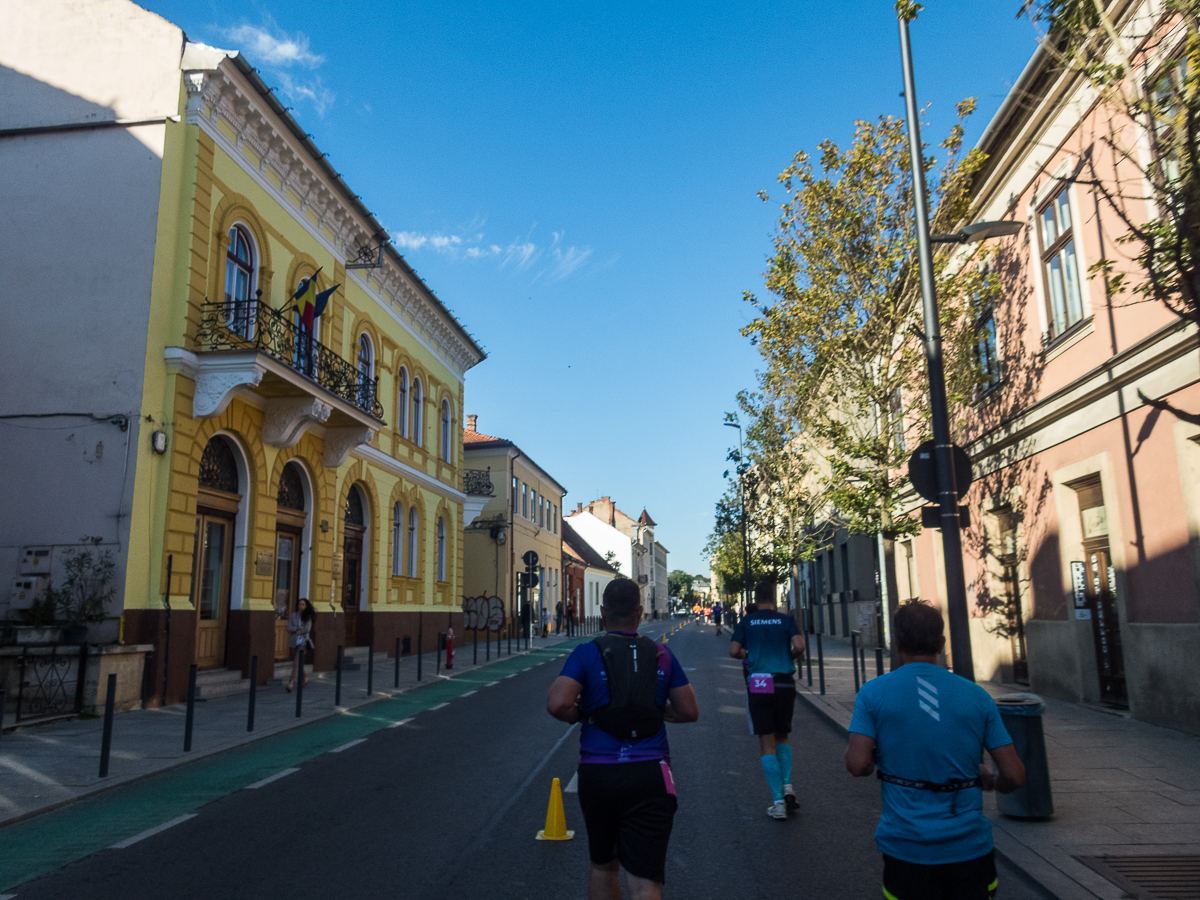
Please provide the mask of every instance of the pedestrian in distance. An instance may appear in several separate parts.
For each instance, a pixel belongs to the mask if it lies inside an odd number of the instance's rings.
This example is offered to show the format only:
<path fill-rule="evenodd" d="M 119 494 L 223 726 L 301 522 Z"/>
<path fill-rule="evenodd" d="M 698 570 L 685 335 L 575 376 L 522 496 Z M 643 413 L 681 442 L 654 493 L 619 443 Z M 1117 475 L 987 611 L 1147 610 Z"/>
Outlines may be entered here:
<path fill-rule="evenodd" d="M 884 861 L 883 894 L 893 900 L 993 900 L 998 886 L 991 826 L 982 809 L 982 791 L 1012 792 L 1024 783 L 1025 769 L 1001 720 L 995 703 L 984 689 L 936 664 L 946 642 L 941 612 L 917 600 L 902 604 L 895 615 L 893 631 L 901 664 L 895 671 L 868 681 L 859 691 L 850 725 L 845 767 L 857 778 L 876 774 L 882 784 L 882 815 L 874 836 Z M 985 748 L 997 766 L 997 772 L 980 763 Z"/>
<path fill-rule="evenodd" d="M 562 631 L 563 617 L 564 612 L 563 607 L 563 602 L 560 600 L 556 602 L 555 609 L 555 633 L 559 635 Z"/>
<path fill-rule="evenodd" d="M 713 621 L 716 627 L 715 635 L 720 636 L 722 633 L 722 620 L 723 610 L 719 601 L 713 605 L 712 613 Z"/>
<path fill-rule="evenodd" d="M 799 808 L 791 782 L 792 762 L 790 739 L 796 696 L 794 660 L 804 652 L 805 643 L 793 617 L 778 612 L 774 583 L 760 583 L 755 590 L 755 611 L 742 617 L 733 631 L 729 652 L 731 658 L 748 661 L 748 706 L 752 732 L 758 737 L 763 772 L 772 794 L 772 802 L 766 811 L 773 819 L 786 819 L 788 812 Z"/>
<path fill-rule="evenodd" d="M 633 900 L 658 900 L 662 896 L 667 848 L 677 806 L 676 790 L 671 771 L 666 722 L 694 722 L 700 717 L 694 691 L 677 659 L 668 648 L 636 633 L 643 612 L 637 582 L 621 578 L 606 585 L 600 607 L 607 633 L 574 648 L 548 693 L 547 710 L 554 718 L 567 723 L 581 722 L 578 796 L 588 836 L 590 867 L 588 900 L 620 900 L 619 868 L 625 869 Z"/>
<path fill-rule="evenodd" d="M 289 693 L 293 689 L 298 678 L 302 679 L 303 687 L 308 685 L 306 674 L 300 669 L 300 648 L 312 649 L 314 645 L 311 639 L 311 631 L 315 618 L 315 613 L 306 598 L 299 598 L 297 605 L 297 611 L 291 614 L 286 629 L 289 636 L 288 642 L 293 658 L 292 673 L 286 689 Z"/>
<path fill-rule="evenodd" d="M 574 599 L 568 602 L 567 611 L 568 635 L 574 636 L 576 630 L 576 625 L 577 609 Z"/>

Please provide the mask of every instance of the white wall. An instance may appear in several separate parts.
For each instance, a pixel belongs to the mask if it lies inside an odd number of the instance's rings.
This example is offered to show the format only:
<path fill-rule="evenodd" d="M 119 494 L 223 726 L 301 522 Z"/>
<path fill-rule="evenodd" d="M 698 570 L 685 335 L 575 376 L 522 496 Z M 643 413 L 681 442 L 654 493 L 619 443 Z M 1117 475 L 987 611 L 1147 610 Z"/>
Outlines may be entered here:
<path fill-rule="evenodd" d="M 606 557 L 610 551 L 614 552 L 622 574 L 631 578 L 635 575 L 632 563 L 632 545 L 630 539 L 614 527 L 609 525 L 587 511 L 570 516 L 569 522 L 586 542 L 590 544 L 602 557 Z"/>

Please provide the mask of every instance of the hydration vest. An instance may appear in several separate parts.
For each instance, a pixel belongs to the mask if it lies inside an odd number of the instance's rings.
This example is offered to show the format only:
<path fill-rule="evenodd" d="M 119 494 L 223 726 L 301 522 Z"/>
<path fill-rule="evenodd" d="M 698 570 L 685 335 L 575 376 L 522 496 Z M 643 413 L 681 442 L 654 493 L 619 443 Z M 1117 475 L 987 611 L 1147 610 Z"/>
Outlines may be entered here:
<path fill-rule="evenodd" d="M 639 740 L 654 736 L 663 728 L 664 710 L 655 703 L 657 686 L 658 648 L 653 641 L 643 636 L 611 633 L 594 638 L 593 642 L 598 647 L 607 678 L 610 697 L 609 703 L 593 712 L 589 720 L 593 725 L 622 741 Z"/>

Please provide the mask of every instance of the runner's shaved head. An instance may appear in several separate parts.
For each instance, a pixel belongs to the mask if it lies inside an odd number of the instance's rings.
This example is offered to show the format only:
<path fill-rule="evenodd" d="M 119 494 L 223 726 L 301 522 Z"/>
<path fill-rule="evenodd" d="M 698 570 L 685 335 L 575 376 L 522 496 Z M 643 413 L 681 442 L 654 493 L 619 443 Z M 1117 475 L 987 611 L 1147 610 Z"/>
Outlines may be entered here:
<path fill-rule="evenodd" d="M 638 618 L 638 610 L 641 602 L 640 591 L 636 582 L 627 578 L 619 578 L 610 582 L 605 588 L 602 600 L 602 605 L 608 620 L 612 623 L 626 624 Z"/>
<path fill-rule="evenodd" d="M 756 586 L 754 594 L 754 601 L 757 607 L 762 607 L 774 608 L 777 606 L 776 587 L 775 583 L 771 582 L 761 582 Z"/>

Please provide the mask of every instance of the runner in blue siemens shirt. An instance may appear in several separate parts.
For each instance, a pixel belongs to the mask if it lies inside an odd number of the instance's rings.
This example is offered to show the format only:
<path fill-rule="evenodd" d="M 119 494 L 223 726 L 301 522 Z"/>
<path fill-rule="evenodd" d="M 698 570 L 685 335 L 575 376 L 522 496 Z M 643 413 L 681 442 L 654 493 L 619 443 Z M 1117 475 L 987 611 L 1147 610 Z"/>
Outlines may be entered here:
<path fill-rule="evenodd" d="M 935 664 L 945 642 L 940 611 L 916 601 L 902 605 L 895 617 L 894 634 L 902 665 L 891 673 L 868 681 L 859 691 L 851 723 L 846 768 L 856 776 L 871 775 L 877 764 L 882 787 L 883 812 L 875 834 L 877 847 L 885 858 L 884 895 L 892 900 L 985 900 L 994 896 L 997 885 L 991 827 L 982 810 L 982 790 L 1014 791 L 1024 780 L 1024 770 L 991 697 L 983 688 Z M 998 764 L 999 775 L 979 763 L 985 748 Z"/>
<path fill-rule="evenodd" d="M 749 713 L 753 732 L 759 739 L 762 767 L 773 798 L 767 814 L 777 819 L 785 819 L 788 811 L 798 808 L 791 782 L 792 756 L 789 740 L 796 697 L 794 674 L 794 659 L 804 652 L 805 643 L 793 617 L 780 613 L 776 608 L 775 585 L 770 582 L 757 585 L 755 592 L 755 611 L 744 616 L 734 628 L 729 653 L 731 657 L 749 661 L 749 675 L 747 682 Z"/>
<path fill-rule="evenodd" d="M 621 900 L 618 867 L 625 869 L 635 896 L 659 900 L 665 878 L 665 858 L 677 802 L 665 725 L 658 722 L 692 722 L 699 717 L 694 691 L 673 653 L 666 647 L 636 635 L 642 612 L 639 586 L 630 579 L 616 579 L 605 588 L 601 609 L 609 635 L 603 640 L 619 696 L 621 683 L 633 688 L 631 696 L 646 698 L 614 709 L 609 677 L 600 646 L 591 641 L 574 648 L 547 696 L 547 712 L 568 724 L 582 721 L 578 778 L 578 796 L 587 831 L 591 864 L 588 896 L 594 900 Z M 618 737 L 606 729 L 627 710 L 638 710 L 637 729 L 648 709 L 655 728 L 646 738 Z M 649 706 L 651 687 L 647 670 L 636 665 L 643 655 L 654 660 L 653 707 Z M 613 640 L 612 634 L 629 640 Z"/>

